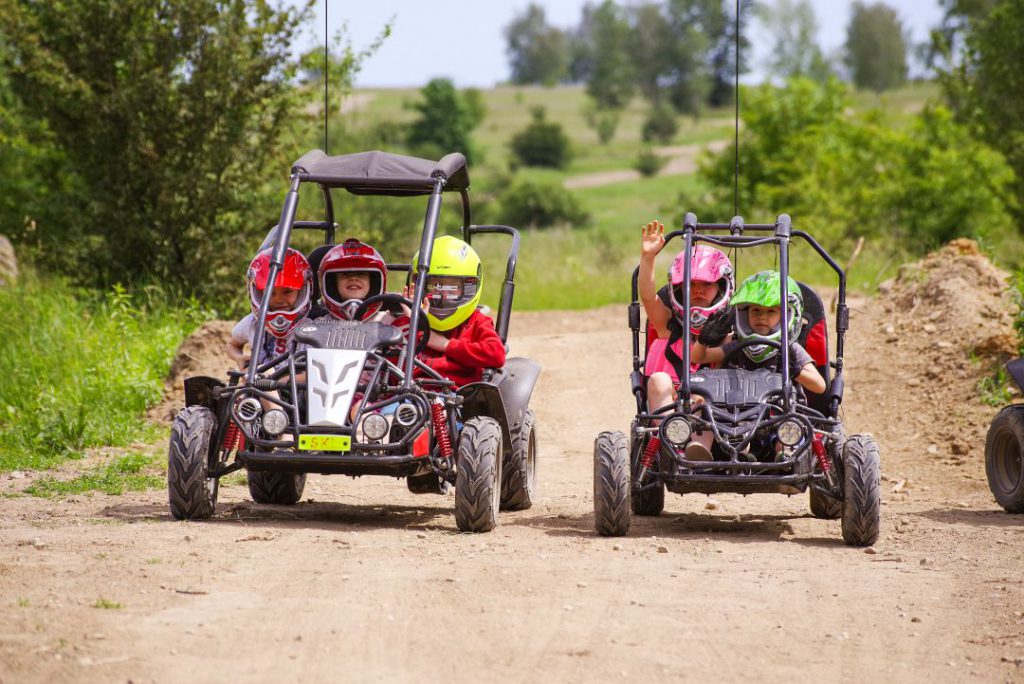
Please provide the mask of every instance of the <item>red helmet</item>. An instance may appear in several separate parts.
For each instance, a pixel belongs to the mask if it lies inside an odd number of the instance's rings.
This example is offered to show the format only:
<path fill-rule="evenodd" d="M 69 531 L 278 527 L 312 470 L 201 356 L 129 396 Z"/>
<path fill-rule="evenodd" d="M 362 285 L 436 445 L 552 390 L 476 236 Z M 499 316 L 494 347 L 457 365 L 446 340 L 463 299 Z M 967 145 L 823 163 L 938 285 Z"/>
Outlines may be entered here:
<path fill-rule="evenodd" d="M 335 246 L 324 255 L 319 267 L 318 279 L 325 306 L 334 316 L 340 319 L 351 320 L 356 310 L 364 299 L 384 293 L 386 289 L 387 273 L 386 263 L 376 249 L 354 238 L 350 238 Z M 345 272 L 356 272 L 369 274 L 369 291 L 364 297 L 345 296 L 338 288 L 337 278 L 333 275 Z M 380 308 L 381 304 L 377 303 L 367 309 L 364 318 L 373 314 Z"/>
<path fill-rule="evenodd" d="M 298 291 L 294 304 L 288 305 L 288 310 L 284 310 L 269 308 L 265 327 L 268 332 L 279 338 L 285 338 L 307 314 L 310 308 L 310 295 L 312 283 L 312 273 L 308 262 L 304 255 L 295 249 L 288 248 L 283 266 L 277 275 L 273 287 L 289 288 Z M 273 249 L 267 249 L 259 253 L 250 263 L 247 275 L 247 281 L 253 314 L 257 316 L 268 282 Z"/>

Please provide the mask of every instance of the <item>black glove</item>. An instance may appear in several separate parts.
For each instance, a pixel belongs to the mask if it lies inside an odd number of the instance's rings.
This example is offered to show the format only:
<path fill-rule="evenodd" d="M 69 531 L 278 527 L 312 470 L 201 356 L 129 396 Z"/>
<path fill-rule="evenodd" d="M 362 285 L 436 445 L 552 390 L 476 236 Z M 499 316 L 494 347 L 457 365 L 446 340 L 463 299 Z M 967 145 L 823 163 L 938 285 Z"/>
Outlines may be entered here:
<path fill-rule="evenodd" d="M 697 340 L 699 343 L 707 347 L 715 347 L 720 346 L 733 327 L 733 311 L 732 307 L 727 307 L 709 317 L 702 327 Z"/>

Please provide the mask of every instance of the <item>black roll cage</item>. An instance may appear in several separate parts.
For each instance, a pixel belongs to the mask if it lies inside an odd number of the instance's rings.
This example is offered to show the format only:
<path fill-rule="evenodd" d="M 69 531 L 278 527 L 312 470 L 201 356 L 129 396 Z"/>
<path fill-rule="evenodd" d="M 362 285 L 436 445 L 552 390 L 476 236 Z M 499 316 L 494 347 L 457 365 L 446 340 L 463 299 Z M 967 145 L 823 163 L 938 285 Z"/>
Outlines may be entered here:
<path fill-rule="evenodd" d="M 381 182 L 379 188 L 375 189 L 371 179 L 362 179 L 358 182 L 318 183 L 324 202 L 325 221 L 295 221 L 301 183 L 315 181 L 297 164 L 290 177 L 290 183 L 274 237 L 268 282 L 273 283 L 282 267 L 293 229 L 318 229 L 324 231 L 325 244 L 334 244 L 336 225 L 331 189 L 336 187 L 363 194 L 395 195 L 393 185 Z M 463 220 L 462 231 L 463 240 L 471 245 L 474 234 L 504 234 L 510 236 L 512 241 L 501 291 L 495 327 L 503 343 L 507 341 L 508 329 L 514 295 L 514 280 L 520 242 L 519 232 L 513 227 L 501 225 L 472 226 L 467 177 L 463 186 L 456 189 L 460 196 Z M 411 275 L 414 285 L 414 302 L 420 302 L 424 297 L 432 250 L 442 203 L 442 196 L 449 179 L 442 170 L 436 168 L 432 174 L 432 186 L 429 195 L 419 249 L 420 256 L 416 273 Z M 267 288 L 258 310 L 255 336 L 252 343 L 253 350 L 262 348 L 266 333 L 264 329 L 272 288 Z M 415 356 L 411 351 L 404 358 L 402 391 L 408 391 L 412 385 Z M 413 307 L 410 319 L 408 340 L 415 340 L 422 325 L 422 313 L 420 307 Z M 250 364 L 246 376 L 247 384 L 252 385 L 257 375 L 256 364 Z M 419 191 L 408 195 L 427 194 Z M 395 264 L 400 270 L 403 264 Z"/>
<path fill-rule="evenodd" d="M 745 248 L 763 245 L 777 245 L 779 252 L 781 321 L 788 320 L 787 286 L 789 275 L 789 249 L 792 238 L 797 237 L 809 244 L 815 251 L 837 274 L 838 288 L 835 318 L 836 344 L 833 385 L 841 387 L 845 338 L 849 323 L 849 314 L 846 302 L 846 273 L 820 244 L 809 234 L 801 230 L 794 230 L 789 214 L 780 214 L 774 224 L 746 224 L 742 216 L 734 216 L 729 223 L 699 223 L 694 212 L 686 212 L 681 229 L 665 234 L 665 246 L 675 237 L 682 237 L 685 251 L 690 252 L 696 244 L 704 243 L 727 248 Z M 629 319 L 633 344 L 633 389 L 638 402 L 638 413 L 645 413 L 640 397 L 642 374 L 640 351 L 640 308 L 638 290 L 639 266 L 632 273 Z M 675 410 L 690 414 L 693 391 L 689 372 L 691 352 L 691 333 L 689 325 L 683 325 L 682 365 L 676 368 L 681 387 Z M 785 414 L 793 413 L 791 405 L 792 383 L 789 372 L 789 354 L 781 353 L 783 383 L 782 399 Z M 690 258 L 684 261 L 683 303 L 685 311 L 690 309 Z M 784 350 L 790 347 L 788 326 L 782 324 L 780 348 Z M 837 414 L 840 397 L 832 397 L 831 402 L 831 415 Z M 745 235 L 749 231 L 769 234 L 765 236 Z M 705 234 L 718 231 L 728 231 L 726 235 Z"/>

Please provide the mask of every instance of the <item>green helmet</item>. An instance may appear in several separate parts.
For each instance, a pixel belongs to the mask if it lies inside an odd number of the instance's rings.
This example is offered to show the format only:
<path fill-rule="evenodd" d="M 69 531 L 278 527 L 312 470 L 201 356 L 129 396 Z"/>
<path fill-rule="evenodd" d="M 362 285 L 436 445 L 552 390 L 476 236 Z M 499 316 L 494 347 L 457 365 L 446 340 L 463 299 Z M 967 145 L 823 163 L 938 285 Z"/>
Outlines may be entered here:
<path fill-rule="evenodd" d="M 454 328 L 466 321 L 477 307 L 482 293 L 482 266 L 480 258 L 469 244 L 453 236 L 444 236 L 434 239 L 426 294 L 429 300 L 430 308 L 427 318 L 432 329 L 443 332 Z M 415 274 L 418 267 L 419 252 L 413 257 L 411 274 Z"/>
<path fill-rule="evenodd" d="M 748 310 L 751 305 L 769 308 L 780 308 L 780 272 L 772 270 L 757 273 L 744 280 L 730 301 L 736 311 L 735 323 L 736 339 L 743 341 L 754 339 L 764 339 L 781 342 L 781 327 L 777 324 L 770 333 L 762 335 L 753 330 L 749 321 Z M 790 277 L 787 281 L 787 299 L 789 319 L 787 327 L 790 341 L 795 341 L 802 328 L 803 302 L 802 292 L 796 281 Z M 769 345 L 752 345 L 743 349 L 744 353 L 753 361 L 759 363 L 771 358 L 779 351 Z"/>

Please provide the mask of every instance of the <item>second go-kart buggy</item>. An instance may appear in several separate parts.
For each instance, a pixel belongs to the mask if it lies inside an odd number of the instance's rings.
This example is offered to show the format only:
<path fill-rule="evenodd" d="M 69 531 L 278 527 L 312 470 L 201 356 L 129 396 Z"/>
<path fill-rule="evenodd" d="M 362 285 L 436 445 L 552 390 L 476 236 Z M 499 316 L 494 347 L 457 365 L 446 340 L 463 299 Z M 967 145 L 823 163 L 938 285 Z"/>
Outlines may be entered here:
<path fill-rule="evenodd" d="M 176 519 L 206 519 L 214 513 L 220 476 L 246 468 L 250 493 L 257 503 L 294 504 L 301 498 L 307 473 L 404 477 L 414 493 L 444 493 L 453 485 L 455 518 L 461 531 L 484 532 L 496 526 L 499 509 L 528 509 L 534 500 L 536 457 L 535 417 L 528 405 L 541 367 L 527 358 L 509 358 L 503 368 L 487 369 L 483 380 L 458 388 L 416 358 L 427 337 L 427 320 L 418 303 L 423 301 L 444 192 L 458 192 L 462 206 L 462 237 L 468 244 L 476 235 L 497 233 L 512 237 L 495 328 L 503 343 L 508 335 L 520 234 L 511 226 L 472 225 L 468 193 L 469 179 L 464 156 L 453 152 L 437 162 L 379 151 L 335 156 L 314 149 L 295 162 L 280 220 L 266 242 L 273 249 L 267 282 L 273 283 L 284 262 L 293 229 L 322 230 L 325 244 L 309 253 L 314 270 L 334 241 L 335 219 L 331 190 L 344 189 L 353 194 L 403 197 L 428 196 L 417 265 L 409 277 L 415 293 L 412 301 L 392 292 L 365 298 L 352 320 L 321 318 L 295 328 L 295 339 L 308 347 L 229 373 L 229 381 L 194 376 L 185 380 L 186 407 L 174 418 L 169 445 L 168 483 L 170 510 Z M 407 334 L 392 325 L 362 321 L 362 313 L 375 304 L 407 306 L 410 319 Z M 324 221 L 296 221 L 300 185 L 317 183 L 323 196 Z M 252 348 L 261 350 L 272 289 L 267 286 L 258 311 Z M 409 264 L 389 264 L 389 268 L 410 271 Z"/>
<path fill-rule="evenodd" d="M 1024 404 L 1014 404 L 1002 408 L 992 421 L 987 435 L 985 449 L 985 465 L 988 484 L 998 504 L 1010 513 L 1024 513 Z M 1017 385 L 1024 391 L 1024 358 L 1017 358 L 1006 364 L 1007 371 Z"/>
<path fill-rule="evenodd" d="M 804 239 L 838 275 L 835 360 L 829 363 L 825 309 L 814 290 L 798 282 L 805 305 L 799 338 L 826 382 L 826 392 L 801 400 L 789 373 L 789 353 L 776 353 L 777 369 L 702 368 L 690 375 L 691 333 L 689 325 L 683 325 L 682 360 L 675 365 L 680 384 L 677 401 L 653 412 L 648 411 L 641 343 L 641 319 L 638 298 L 638 267 L 633 274 L 629 322 L 633 339 L 633 367 L 631 382 L 637 410 L 628 436 L 618 431 L 601 432 L 594 444 L 594 499 L 596 531 L 604 536 L 622 536 L 630 530 L 631 515 L 655 516 L 663 512 L 665 489 L 677 493 L 800 493 L 809 490 L 811 514 L 820 518 L 841 518 L 842 534 L 846 544 L 864 546 L 874 543 L 880 531 L 880 469 L 878 448 L 873 438 L 866 434 L 846 435 L 838 412 L 843 396 L 843 349 L 849 316 L 845 300 L 846 274 L 809 234 L 793 229 L 789 215 L 780 215 L 774 224 L 745 224 L 740 216 L 725 224 L 700 224 L 693 213 L 686 214 L 682 229 L 666 234 L 666 243 L 681 235 L 687 255 L 700 242 L 726 249 L 773 245 L 778 249 L 781 321 L 788 321 L 789 244 L 794 237 Z M 713 460 L 687 460 L 685 448 L 697 431 L 711 431 L 714 437 Z M 742 341 L 736 352 L 749 345 L 767 345 L 781 352 L 790 348 L 790 332 L 783 323 L 779 340 L 757 337 Z M 684 258 L 683 307 L 689 320 L 691 263 Z M 660 438 L 660 449 L 647 449 L 649 440 Z"/>

